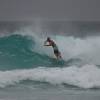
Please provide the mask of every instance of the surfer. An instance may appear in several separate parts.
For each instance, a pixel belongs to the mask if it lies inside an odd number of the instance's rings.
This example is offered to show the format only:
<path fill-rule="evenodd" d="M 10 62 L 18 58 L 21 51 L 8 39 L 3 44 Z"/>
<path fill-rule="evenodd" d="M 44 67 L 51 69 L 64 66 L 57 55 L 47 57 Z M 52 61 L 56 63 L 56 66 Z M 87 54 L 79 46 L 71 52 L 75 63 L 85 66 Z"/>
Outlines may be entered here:
<path fill-rule="evenodd" d="M 52 46 L 54 51 L 54 53 L 57 58 L 57 59 L 61 59 L 62 58 L 61 55 L 60 51 L 59 51 L 57 46 L 55 42 L 53 40 L 52 41 L 50 37 L 47 37 L 47 39 L 44 43 L 44 46 Z M 50 44 L 47 44 L 48 43 Z"/>

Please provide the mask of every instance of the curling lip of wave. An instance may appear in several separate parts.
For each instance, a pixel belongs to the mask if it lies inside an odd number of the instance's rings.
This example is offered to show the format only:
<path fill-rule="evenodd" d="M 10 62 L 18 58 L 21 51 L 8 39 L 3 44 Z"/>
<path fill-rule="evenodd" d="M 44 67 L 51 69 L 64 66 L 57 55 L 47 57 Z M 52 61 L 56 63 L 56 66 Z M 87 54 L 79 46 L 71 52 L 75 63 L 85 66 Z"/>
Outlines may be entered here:
<path fill-rule="evenodd" d="M 81 67 L 80 68 L 76 66 L 72 66 L 63 68 L 57 68 L 59 67 L 53 68 L 49 68 L 43 67 L 31 69 L 25 70 L 27 69 L 19 70 L 4 71 L 0 71 L 0 87 L 5 87 L 11 85 L 16 85 L 14 84 L 19 83 L 24 80 L 38 81 L 41 82 L 47 82 L 54 85 L 56 84 L 60 84 L 58 85 L 65 83 L 63 84 L 67 84 L 75 86 L 82 88 L 91 88 L 100 87 L 100 70 L 97 66 L 93 65 L 85 65 Z"/>

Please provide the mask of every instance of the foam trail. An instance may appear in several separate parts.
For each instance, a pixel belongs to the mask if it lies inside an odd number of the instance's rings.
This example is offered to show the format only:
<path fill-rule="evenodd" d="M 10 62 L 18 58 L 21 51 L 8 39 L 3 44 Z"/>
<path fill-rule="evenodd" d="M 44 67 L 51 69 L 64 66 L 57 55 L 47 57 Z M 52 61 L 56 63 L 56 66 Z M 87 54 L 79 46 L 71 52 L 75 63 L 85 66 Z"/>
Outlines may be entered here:
<path fill-rule="evenodd" d="M 4 71 L 0 71 L 0 87 L 4 87 L 6 86 L 13 85 L 20 82 L 21 81 L 26 80 L 30 80 L 42 82 L 47 82 L 51 84 L 59 84 L 59 85 L 64 83 L 67 84 L 83 88 L 89 88 L 100 87 L 100 69 L 94 65 L 85 65 L 82 67 L 73 66 L 62 68 L 45 68 L 47 67 L 41 68 L 36 68 L 27 70 L 23 69 L 25 70 L 18 70 Z"/>

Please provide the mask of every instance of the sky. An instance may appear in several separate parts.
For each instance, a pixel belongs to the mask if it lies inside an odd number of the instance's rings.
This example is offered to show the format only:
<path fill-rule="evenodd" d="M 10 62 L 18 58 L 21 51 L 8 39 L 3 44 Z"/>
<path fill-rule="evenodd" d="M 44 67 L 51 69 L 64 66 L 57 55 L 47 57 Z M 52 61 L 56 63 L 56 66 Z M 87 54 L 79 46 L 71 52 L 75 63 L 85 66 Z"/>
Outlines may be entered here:
<path fill-rule="evenodd" d="M 59 20 L 76 21 L 100 21 L 100 0 L 0 0 L 0 21 L 19 20 L 27 20 L 31 21 L 32 20 Z"/>

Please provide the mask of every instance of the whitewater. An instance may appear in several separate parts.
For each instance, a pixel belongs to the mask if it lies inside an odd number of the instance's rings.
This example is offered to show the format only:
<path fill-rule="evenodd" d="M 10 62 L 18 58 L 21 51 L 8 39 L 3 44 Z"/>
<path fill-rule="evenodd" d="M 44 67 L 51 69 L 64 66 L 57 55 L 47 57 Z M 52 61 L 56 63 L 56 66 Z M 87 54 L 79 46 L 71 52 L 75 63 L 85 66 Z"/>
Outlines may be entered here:
<path fill-rule="evenodd" d="M 42 82 L 47 82 L 51 84 L 55 85 L 59 84 L 57 85 L 66 84 L 76 86 L 82 88 L 95 88 L 100 87 L 100 69 L 95 66 L 91 65 L 86 65 L 79 68 L 75 66 L 70 66 L 66 68 L 49 68 L 43 67 L 31 69 L 25 70 L 27 69 L 22 70 L 18 70 L 4 71 L 5 72 L 0 71 L 0 87 L 4 87 L 8 85 L 13 85 L 19 83 L 20 81 L 27 80 Z"/>

